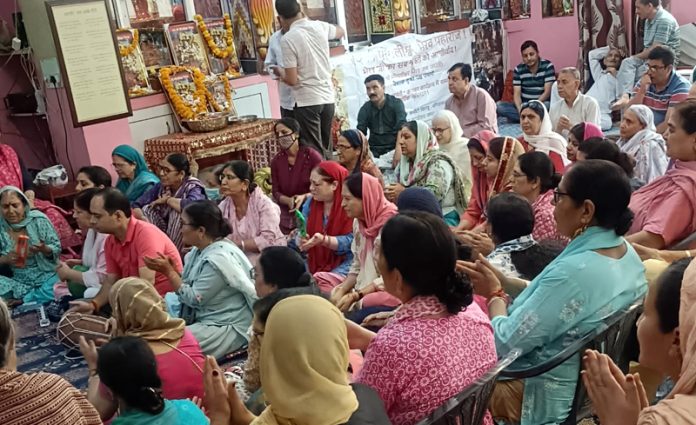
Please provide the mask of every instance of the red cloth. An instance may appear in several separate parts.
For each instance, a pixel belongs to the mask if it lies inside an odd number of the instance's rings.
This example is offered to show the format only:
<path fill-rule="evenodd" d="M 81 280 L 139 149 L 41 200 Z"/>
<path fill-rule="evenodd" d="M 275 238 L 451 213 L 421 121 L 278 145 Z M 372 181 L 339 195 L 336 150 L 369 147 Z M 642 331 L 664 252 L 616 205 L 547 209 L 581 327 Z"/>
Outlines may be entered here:
<path fill-rule="evenodd" d="M 313 198 L 310 207 L 310 212 L 307 224 L 307 231 L 309 238 L 316 233 L 331 236 L 337 236 L 352 233 L 352 221 L 346 214 L 341 205 L 341 193 L 344 180 L 348 175 L 347 170 L 337 162 L 329 161 L 323 161 L 317 166 L 333 178 L 337 185 L 333 195 L 333 202 L 326 226 L 324 229 L 324 203 Z M 315 246 L 308 251 L 308 264 L 310 273 L 331 271 L 339 265 L 344 260 L 343 256 L 336 255 L 336 251 L 324 246 Z"/>
<path fill-rule="evenodd" d="M 363 204 L 364 218 L 358 220 L 359 227 L 359 231 L 365 238 L 366 243 L 364 248 L 360 253 L 360 263 L 364 264 L 367 253 L 372 251 L 375 238 L 379 235 L 382 228 L 387 221 L 398 212 L 396 205 L 388 201 L 384 195 L 383 189 L 378 179 L 365 173 L 362 173 L 362 200 Z"/>
<path fill-rule="evenodd" d="M 23 188 L 22 174 L 18 157 L 14 149 L 7 145 L 0 144 L 0 186 L 3 187 L 9 185 L 14 186 L 22 190 Z"/>
<path fill-rule="evenodd" d="M 460 218 L 469 222 L 475 227 L 485 221 L 483 212 L 488 201 L 489 189 L 489 183 L 488 178 L 485 172 L 472 165 L 473 187 L 467 209 Z M 484 155 L 487 154 L 489 143 L 493 138 L 498 137 L 492 131 L 484 130 L 476 135 L 473 139 L 478 140 L 484 150 Z"/>
<path fill-rule="evenodd" d="M 160 252 L 170 258 L 174 259 L 176 266 L 176 271 L 180 273 L 183 268 L 179 251 L 167 235 L 154 225 L 131 217 L 129 223 L 125 241 L 121 242 L 114 235 L 110 235 L 105 242 L 105 250 L 107 273 L 117 275 L 119 279 L 129 277 L 140 277 L 139 269 L 145 267 L 144 257 L 157 257 Z M 173 291 L 171 284 L 166 276 L 158 272 L 155 277 L 154 287 L 161 296 Z"/>

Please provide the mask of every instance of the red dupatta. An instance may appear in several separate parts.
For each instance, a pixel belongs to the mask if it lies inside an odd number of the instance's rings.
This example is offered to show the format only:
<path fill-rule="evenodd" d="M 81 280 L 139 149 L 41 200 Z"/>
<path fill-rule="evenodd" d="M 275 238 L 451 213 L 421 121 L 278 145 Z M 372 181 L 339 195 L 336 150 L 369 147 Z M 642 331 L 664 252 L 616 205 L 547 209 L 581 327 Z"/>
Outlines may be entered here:
<path fill-rule="evenodd" d="M 324 229 L 324 203 L 313 198 L 310 205 L 310 211 L 307 223 L 307 232 L 310 237 L 316 233 L 332 236 L 338 236 L 352 233 L 352 221 L 341 206 L 341 192 L 344 180 L 348 175 L 347 170 L 337 162 L 329 161 L 323 161 L 317 166 L 331 176 L 337 184 L 333 197 L 333 201 L 327 223 Z M 330 271 L 339 266 L 345 257 L 337 255 L 335 251 L 323 246 L 315 246 L 308 251 L 308 264 L 309 270 L 312 274 L 323 271 Z"/>
<path fill-rule="evenodd" d="M 472 196 L 473 200 L 480 206 L 480 210 L 484 212 L 488 199 L 489 187 L 489 183 L 487 175 L 485 171 L 481 171 L 478 167 L 474 167 L 472 163 L 472 169 L 473 185 Z M 490 140 L 496 137 L 496 134 L 488 130 L 482 130 L 473 138 L 482 146 L 484 156 L 487 154 Z"/>
<path fill-rule="evenodd" d="M 9 186 L 13 186 L 23 190 L 23 179 L 18 157 L 13 148 L 4 144 L 0 144 L 0 187 Z"/>

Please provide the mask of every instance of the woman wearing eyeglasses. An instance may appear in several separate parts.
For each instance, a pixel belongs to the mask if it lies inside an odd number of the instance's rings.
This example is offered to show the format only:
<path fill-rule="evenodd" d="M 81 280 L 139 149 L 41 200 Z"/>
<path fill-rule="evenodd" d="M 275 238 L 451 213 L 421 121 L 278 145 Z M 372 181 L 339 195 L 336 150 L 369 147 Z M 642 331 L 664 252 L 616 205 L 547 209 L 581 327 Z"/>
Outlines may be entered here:
<path fill-rule="evenodd" d="M 186 321 L 187 327 L 198 341 L 204 353 L 219 358 L 248 344 L 248 331 L 252 318 L 252 306 L 257 298 L 252 277 L 252 266 L 248 259 L 237 246 L 225 238 L 230 232 L 230 228 L 217 205 L 211 201 L 197 201 L 189 204 L 181 214 L 181 231 L 183 243 L 192 248 L 185 258 L 184 268 L 181 276 L 177 273 L 171 260 L 161 254 L 158 258 L 146 258 L 145 263 L 149 268 L 167 276 L 181 305 L 180 316 Z"/>
<path fill-rule="evenodd" d="M 148 170 L 147 164 L 142 154 L 132 147 L 128 145 L 118 145 L 112 152 L 112 164 L 118 176 L 118 180 L 116 184 L 116 188 L 129 198 L 129 202 L 134 202 L 147 191 L 160 181 L 158 177 Z"/>
<path fill-rule="evenodd" d="M 228 163 L 224 166 L 220 174 L 220 194 L 226 198 L 218 205 L 232 232 L 227 237 L 232 241 L 246 254 L 252 264 L 255 265 L 260 252 L 267 246 L 282 246 L 288 244 L 280 228 L 280 209 L 254 182 L 254 172 L 250 164 L 242 160 L 236 160 Z"/>
<path fill-rule="evenodd" d="M 397 183 L 385 188 L 385 194 L 390 201 L 395 202 L 400 194 L 405 188 L 414 186 L 423 187 L 433 192 L 441 205 L 446 223 L 451 226 L 457 226 L 460 221 L 460 215 L 465 211 L 471 190 L 470 181 L 463 179 L 459 167 L 449 155 L 440 150 L 435 136 L 424 121 L 410 121 L 403 124 L 399 132 L 398 141 L 402 154 L 400 164 L 397 168 Z"/>
<path fill-rule="evenodd" d="M 469 150 L 467 144 L 469 139 L 462 136 L 463 131 L 458 118 L 451 110 L 441 110 L 434 115 L 432 119 L 432 130 L 437 140 L 440 149 L 450 155 L 460 169 L 462 177 L 467 187 L 471 187 L 472 178 L 471 161 Z"/>
<path fill-rule="evenodd" d="M 337 141 L 336 147 L 337 155 L 337 161 L 351 173 L 356 172 L 363 172 L 377 178 L 382 186 L 384 186 L 383 176 L 380 170 L 373 161 L 367 138 L 360 130 L 354 129 L 350 129 L 342 132 Z"/>
<path fill-rule="evenodd" d="M 271 161 L 272 191 L 273 198 L 280 208 L 280 227 L 283 233 L 290 233 L 296 226 L 294 211 L 300 207 L 309 193 L 310 181 L 310 173 L 323 159 L 320 153 L 314 149 L 300 144 L 300 125 L 295 119 L 287 117 L 275 122 L 274 131 L 277 142 L 281 150 Z"/>
<path fill-rule="evenodd" d="M 131 204 L 134 216 L 139 219 L 144 219 L 154 224 L 169 236 L 181 253 L 185 245 L 182 240 L 180 221 L 180 214 L 183 209 L 192 202 L 207 199 L 205 188 L 200 180 L 192 176 L 190 172 L 190 165 L 186 155 L 179 153 L 174 153 L 169 155 L 159 163 L 158 173 L 160 181 Z"/>
<path fill-rule="evenodd" d="M 569 169 L 554 192 L 555 216 L 560 234 L 571 239 L 567 247 L 529 284 L 505 277 L 481 256 L 476 263 L 462 262 L 458 264 L 472 279 L 475 293 L 486 298 L 499 357 L 516 348 L 522 349 L 522 356 L 516 360 L 514 368 L 527 368 L 546 362 L 568 346 L 569 337 L 578 338 L 599 327 L 605 319 L 642 297 L 647 289 L 644 267 L 635 251 L 623 237 L 632 223 L 633 214 L 628 207 L 631 194 L 629 179 L 618 165 L 603 160 L 588 160 L 577 163 Z M 497 381 L 491 401 L 491 410 L 494 417 L 524 424 L 562 423 L 569 412 L 576 388 L 580 359 L 575 357 L 546 373 L 534 378 Z M 516 295 L 514 303 L 510 304 L 508 295 Z"/>

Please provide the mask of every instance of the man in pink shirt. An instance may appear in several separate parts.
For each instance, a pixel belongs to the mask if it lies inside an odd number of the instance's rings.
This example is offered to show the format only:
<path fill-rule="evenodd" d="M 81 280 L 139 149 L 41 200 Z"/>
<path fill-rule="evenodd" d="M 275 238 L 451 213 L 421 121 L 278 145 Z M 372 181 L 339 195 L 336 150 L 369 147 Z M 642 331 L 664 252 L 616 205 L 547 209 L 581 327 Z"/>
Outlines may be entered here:
<path fill-rule="evenodd" d="M 160 253 L 174 261 L 176 271 L 181 272 L 182 262 L 177 248 L 167 235 L 153 224 L 138 220 L 131 216 L 131 208 L 128 200 L 119 190 L 112 188 L 106 188 L 97 193 L 90 202 L 91 223 L 97 232 L 111 235 L 105 241 L 106 269 L 107 274 L 97 295 L 90 302 L 80 301 L 72 302 L 72 310 L 83 313 L 95 313 L 108 302 L 109 291 L 115 282 L 126 277 L 138 277 L 151 283 L 161 296 L 173 290 L 166 276 L 151 270 L 144 263 L 144 257 L 157 257 Z"/>
<path fill-rule="evenodd" d="M 470 64 L 457 63 L 448 70 L 448 85 L 452 96 L 445 101 L 445 109 L 452 111 L 458 118 L 463 131 L 463 137 L 470 138 L 485 129 L 498 134 L 496 104 L 488 92 L 472 84 L 472 68 Z M 457 137 L 462 135 L 453 135 Z"/>

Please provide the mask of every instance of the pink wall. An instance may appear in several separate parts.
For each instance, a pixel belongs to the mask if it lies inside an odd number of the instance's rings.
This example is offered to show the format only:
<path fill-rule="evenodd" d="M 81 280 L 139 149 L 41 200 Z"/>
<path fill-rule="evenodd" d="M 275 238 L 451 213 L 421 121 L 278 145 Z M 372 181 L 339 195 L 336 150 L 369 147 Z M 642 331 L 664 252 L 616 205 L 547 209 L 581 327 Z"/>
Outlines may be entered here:
<path fill-rule="evenodd" d="M 535 40 L 539 47 L 541 57 L 554 63 L 556 70 L 564 67 L 577 65 L 579 50 L 579 34 L 577 10 L 573 16 L 554 18 L 542 18 L 542 0 L 531 0 L 531 19 L 504 21 L 508 36 L 508 69 L 512 69 L 521 62 L 520 45 L 527 40 Z"/>
<path fill-rule="evenodd" d="M 696 4 L 691 0 L 672 0 L 671 5 L 671 12 L 676 18 L 680 25 L 684 25 L 689 23 L 696 22 Z"/>
<path fill-rule="evenodd" d="M 541 0 L 531 0 L 531 19 L 503 22 L 508 34 L 508 69 L 514 68 L 521 60 L 519 48 L 524 41 L 530 39 L 535 40 L 539 45 L 541 56 L 552 61 L 557 69 L 568 66 L 577 66 L 579 50 L 579 34 L 577 4 L 574 16 L 558 18 L 542 18 Z M 671 0 L 671 11 L 681 26 L 696 21 L 696 8 L 694 0 Z M 624 0 L 624 12 L 627 31 L 631 31 L 630 26 L 633 13 L 631 0 Z"/>

